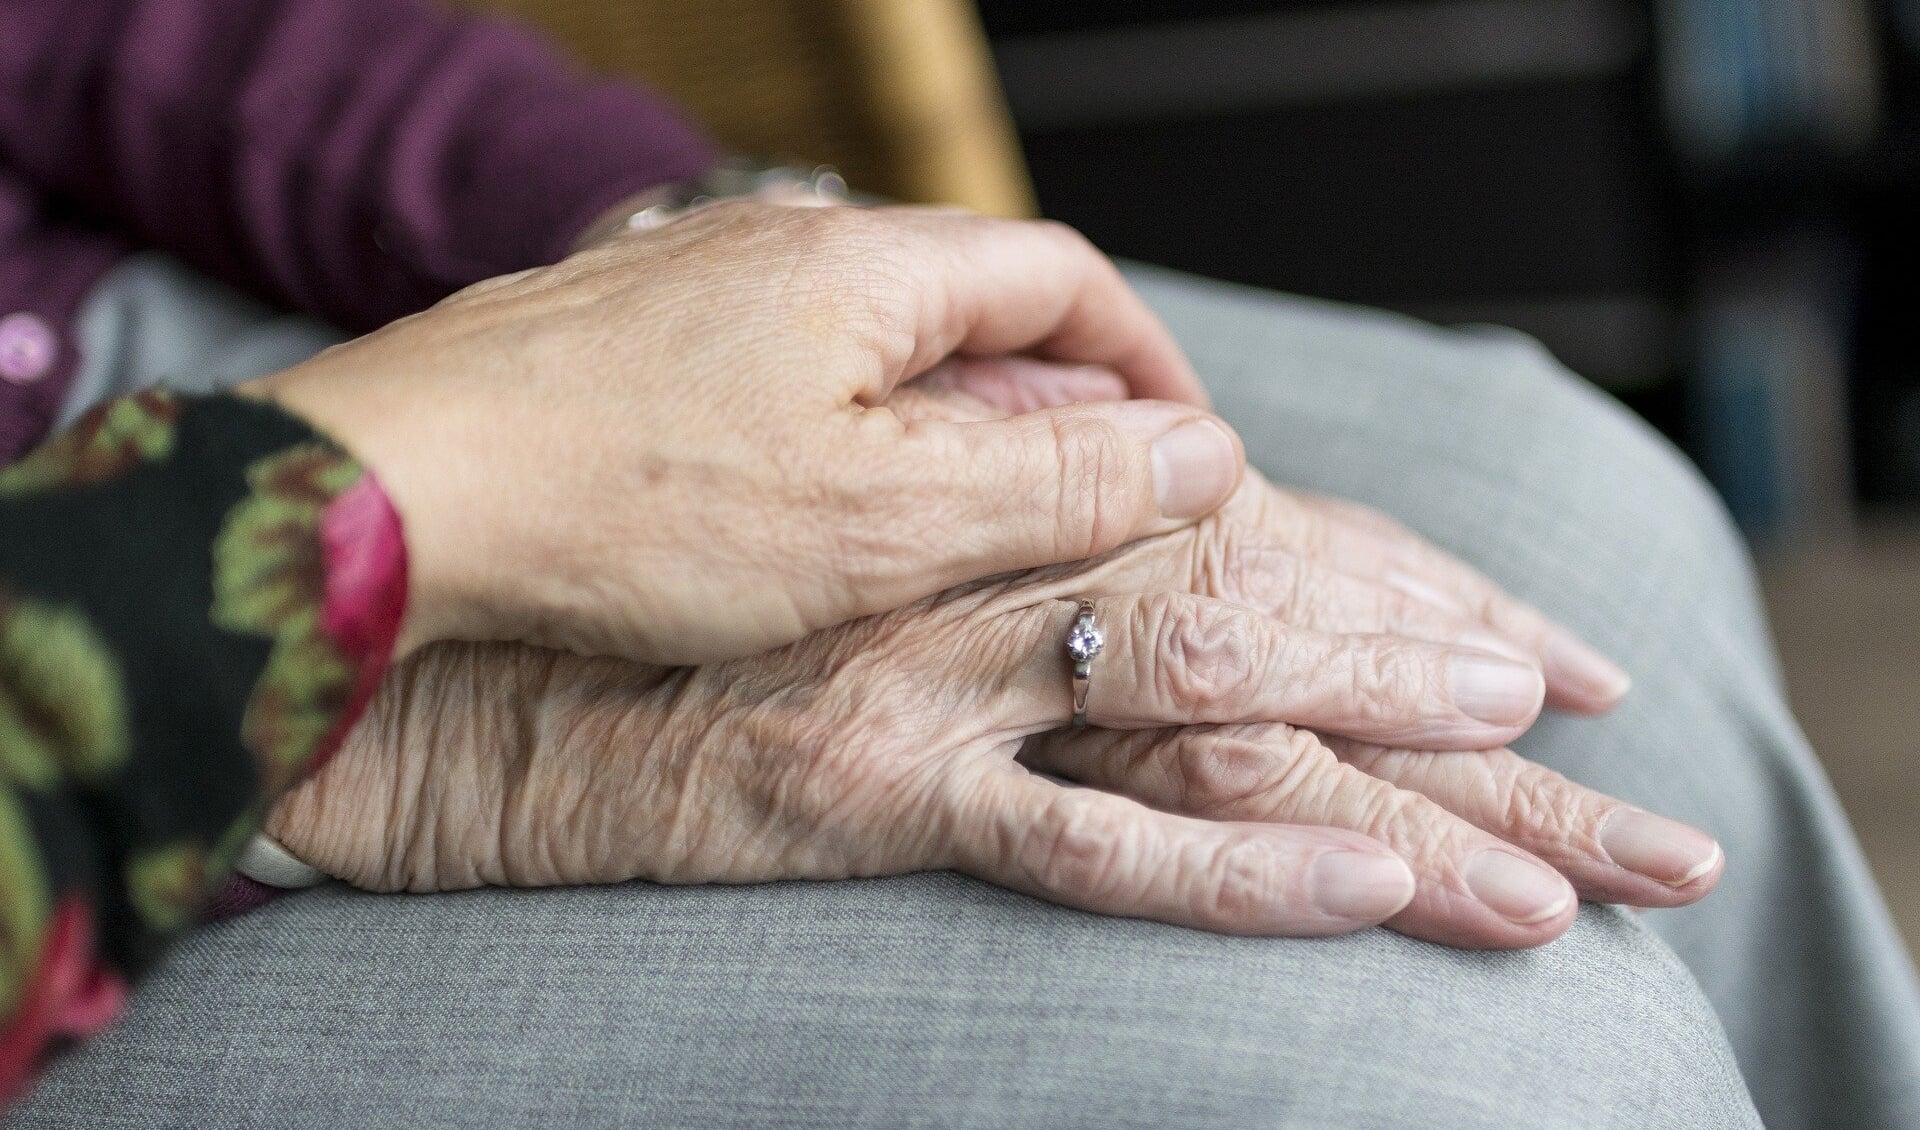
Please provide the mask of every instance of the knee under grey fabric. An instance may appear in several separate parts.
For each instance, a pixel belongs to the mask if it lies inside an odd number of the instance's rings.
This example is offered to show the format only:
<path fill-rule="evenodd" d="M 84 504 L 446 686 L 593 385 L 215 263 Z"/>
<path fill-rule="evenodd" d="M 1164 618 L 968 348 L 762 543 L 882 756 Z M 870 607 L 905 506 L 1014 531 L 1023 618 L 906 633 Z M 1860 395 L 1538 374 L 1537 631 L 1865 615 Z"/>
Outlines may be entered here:
<path fill-rule="evenodd" d="M 1433 331 L 1398 319 L 1138 271 L 1134 278 L 1179 333 L 1257 462 L 1278 478 L 1379 504 L 1572 623 L 1625 662 L 1640 682 L 1625 708 L 1606 721 L 1547 720 L 1523 749 L 1589 783 L 1699 822 L 1723 838 L 1730 860 L 1723 889 L 1698 908 L 1649 916 L 1589 907 L 1566 939 L 1529 954 L 1452 952 L 1378 931 L 1322 942 L 1232 939 L 1069 912 L 946 875 L 827 885 L 676 889 L 649 887 L 384 898 L 329 887 L 194 935 L 141 990 L 122 1025 L 53 1069 L 9 1125 L 518 1125 L 1718 1127 L 1754 1124 L 1721 1022 L 1769 1126 L 1920 1126 L 1920 1024 L 1911 975 L 1838 810 L 1782 703 L 1745 561 L 1712 500 L 1674 455 L 1519 338 Z M 94 389 L 127 389 L 167 375 L 158 364 L 240 380 L 245 359 L 320 341 L 311 323 L 273 322 L 156 258 L 117 272 L 88 311 Z"/>
<path fill-rule="evenodd" d="M 1588 908 L 1569 937 L 1536 953 L 1456 953 L 1380 931 L 1320 942 L 1237 939 L 1068 911 L 946 874 L 897 879 L 734 888 L 618 888 L 386 898 L 325 887 L 199 934 L 144 988 L 123 1024 L 52 1074 L 15 1120 L 15 1126 L 811 1127 L 1363 1128 L 1633 1127 L 1702 1130 L 1756 1125 L 1730 1053 L 1689 975 L 1659 940 L 1614 908 Z"/>
<path fill-rule="evenodd" d="M 1643 424 L 1564 370 L 1531 340 L 1507 331 L 1438 331 L 1407 320 L 1142 270 L 1134 279 L 1178 334 L 1256 463 L 1277 480 L 1380 506 L 1573 627 L 1628 667 L 1637 684 L 1621 708 L 1600 721 L 1547 716 L 1515 748 L 1584 783 L 1705 827 L 1722 841 L 1729 863 L 1717 892 L 1693 908 L 1647 914 L 1646 919 L 1690 967 L 1721 1019 L 1769 1127 L 1920 1127 L 1920 1002 L 1911 965 L 1825 777 L 1787 708 L 1747 557 L 1716 499 L 1689 464 Z"/>

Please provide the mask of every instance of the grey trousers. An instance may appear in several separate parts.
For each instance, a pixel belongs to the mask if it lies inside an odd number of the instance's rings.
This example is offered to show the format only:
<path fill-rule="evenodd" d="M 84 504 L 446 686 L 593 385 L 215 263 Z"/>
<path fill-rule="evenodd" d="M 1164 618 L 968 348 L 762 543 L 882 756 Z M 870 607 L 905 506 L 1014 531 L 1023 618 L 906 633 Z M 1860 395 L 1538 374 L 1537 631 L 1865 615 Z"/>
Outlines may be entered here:
<path fill-rule="evenodd" d="M 1586 783 L 1705 826 L 1722 840 L 1730 862 L 1721 888 L 1698 907 L 1641 915 L 1590 905 L 1560 942 L 1522 953 L 1455 952 L 1378 930 L 1326 941 L 1238 939 L 1069 911 L 947 874 L 844 883 L 688 888 L 647 886 L 392 897 L 324 887 L 192 935 L 141 988 L 122 1024 L 53 1067 L 8 1125 L 166 1126 L 1469 1127 L 1920 1127 L 1920 993 L 1849 829 L 1784 703 L 1747 561 L 1718 504 L 1674 451 L 1523 338 L 1498 331 L 1441 331 L 1396 318 L 1135 269 L 1132 277 L 1184 342 L 1256 462 L 1273 478 L 1380 505 L 1586 634 L 1633 671 L 1637 688 L 1610 718 L 1543 720 L 1521 751 Z M 289 362 L 328 339 L 324 327 L 271 315 L 154 257 L 124 265 L 92 300 L 85 323 L 90 397 L 168 377 L 217 385 Z"/>

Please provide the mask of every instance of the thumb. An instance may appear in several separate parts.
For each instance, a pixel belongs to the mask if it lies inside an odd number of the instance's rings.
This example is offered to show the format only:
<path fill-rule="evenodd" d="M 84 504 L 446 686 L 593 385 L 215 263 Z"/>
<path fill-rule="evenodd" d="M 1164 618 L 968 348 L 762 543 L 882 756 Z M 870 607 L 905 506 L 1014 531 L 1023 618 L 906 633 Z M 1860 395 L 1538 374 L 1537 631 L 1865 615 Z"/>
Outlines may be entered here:
<path fill-rule="evenodd" d="M 927 593 L 1006 571 L 1087 559 L 1136 539 L 1181 528 L 1211 513 L 1230 496 L 1244 471 L 1244 453 L 1238 437 L 1223 421 L 1200 409 L 1170 402 L 1133 400 L 1065 405 L 997 420 L 962 422 L 919 420 L 907 423 L 900 436 L 908 475 L 920 484 L 918 525 L 923 531 L 931 514 L 948 536 L 921 543 L 944 560 L 918 560 L 910 565 Z"/>

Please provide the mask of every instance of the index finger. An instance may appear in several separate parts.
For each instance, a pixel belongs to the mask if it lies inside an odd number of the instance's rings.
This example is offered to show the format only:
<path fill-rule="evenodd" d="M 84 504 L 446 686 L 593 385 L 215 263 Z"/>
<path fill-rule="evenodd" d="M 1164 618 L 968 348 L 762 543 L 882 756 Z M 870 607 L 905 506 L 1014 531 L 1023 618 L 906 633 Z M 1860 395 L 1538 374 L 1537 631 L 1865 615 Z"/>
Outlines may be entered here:
<path fill-rule="evenodd" d="M 956 352 L 977 357 L 1019 352 L 1062 363 L 1106 365 L 1120 375 L 1134 397 L 1168 400 L 1204 407 L 1210 403 L 1198 377 L 1166 327 L 1124 279 L 1113 263 L 1076 231 L 1058 222 L 998 219 L 961 212 L 884 207 L 857 214 L 914 234 L 900 253 L 913 255 L 906 313 L 912 349 L 886 366 L 883 386 L 866 391 L 874 401 Z"/>
<path fill-rule="evenodd" d="M 1602 714 L 1617 704 L 1631 686 L 1628 674 L 1568 629 L 1503 590 L 1498 584 L 1382 513 L 1342 500 L 1299 492 L 1276 492 L 1270 520 L 1293 525 L 1296 536 L 1317 547 L 1333 569 L 1391 586 L 1419 600 L 1478 620 L 1539 657 L 1547 680 L 1549 706 L 1585 714 Z"/>
<path fill-rule="evenodd" d="M 948 847 L 951 867 L 1004 887 L 1090 912 L 1155 920 L 1224 933 L 1267 936 L 1318 936 L 1343 933 L 1382 922 L 1404 908 L 1415 893 L 1414 875 L 1395 854 L 1366 836 L 1341 829 L 1203 820 L 1161 812 L 1122 797 L 1090 789 L 1065 788 L 1023 771 L 988 770 L 950 791 L 955 839 Z"/>
<path fill-rule="evenodd" d="M 1130 729 L 1206 723 L 1279 722 L 1406 747 L 1471 750 L 1493 748 L 1525 732 L 1537 715 L 1544 691 L 1537 668 L 1473 648 L 1375 636 L 1345 636 L 1290 627 L 1254 609 L 1175 591 L 1091 599 L 1097 638 L 1088 667 L 1085 720 L 1097 726 Z M 1076 604 L 1052 601 L 1018 611 L 1007 620 L 1011 677 L 997 687 L 999 718 L 1009 730 L 1031 732 L 1060 725 L 1071 715 L 1066 641 L 1079 613 Z"/>

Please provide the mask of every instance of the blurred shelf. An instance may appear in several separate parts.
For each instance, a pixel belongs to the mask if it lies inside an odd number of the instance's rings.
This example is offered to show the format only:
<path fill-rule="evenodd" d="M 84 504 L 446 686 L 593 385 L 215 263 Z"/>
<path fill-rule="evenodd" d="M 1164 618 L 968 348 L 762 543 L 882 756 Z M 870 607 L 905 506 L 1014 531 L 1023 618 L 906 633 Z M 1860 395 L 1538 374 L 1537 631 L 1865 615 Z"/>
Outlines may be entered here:
<path fill-rule="evenodd" d="M 980 0 L 1044 211 L 1078 226 L 1109 251 L 1254 285 L 1391 308 L 1439 321 L 1514 324 L 1655 421 L 1706 465 L 1746 528 L 1758 538 L 1826 537 L 1851 525 L 1859 500 L 1920 502 L 1920 339 L 1909 328 L 1920 294 L 1912 269 L 1920 237 L 1920 0 L 1903 0 L 1912 35 L 1893 34 L 1884 0 L 1052 0 Z"/>

